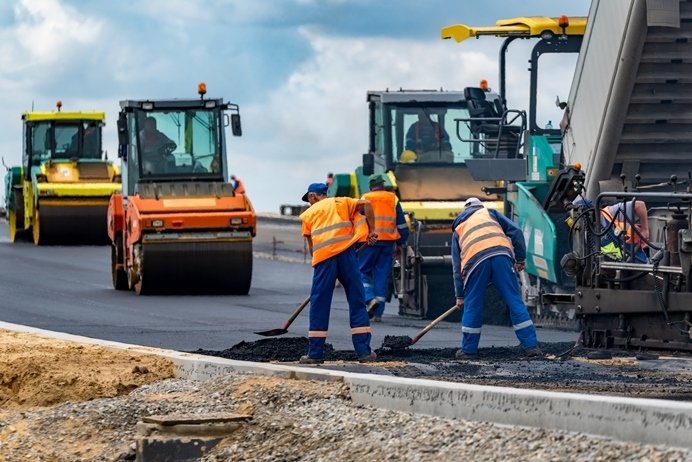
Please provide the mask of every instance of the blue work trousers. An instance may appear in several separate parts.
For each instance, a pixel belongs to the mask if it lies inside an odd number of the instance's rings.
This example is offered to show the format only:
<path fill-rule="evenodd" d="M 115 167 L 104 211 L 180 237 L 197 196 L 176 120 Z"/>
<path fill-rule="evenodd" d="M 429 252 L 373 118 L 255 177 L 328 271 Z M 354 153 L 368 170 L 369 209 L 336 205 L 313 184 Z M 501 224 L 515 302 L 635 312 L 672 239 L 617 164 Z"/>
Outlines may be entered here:
<path fill-rule="evenodd" d="M 371 351 L 370 345 L 371 335 L 369 324 L 369 319 L 366 308 L 363 287 L 359 277 L 358 262 L 355 250 L 352 247 L 314 266 L 312 286 L 310 298 L 309 327 L 309 344 L 308 357 L 321 360 L 324 356 L 324 347 L 328 330 L 330 312 L 332 299 L 337 278 L 344 288 L 348 302 L 353 345 L 357 356 L 369 355 Z"/>
<path fill-rule="evenodd" d="M 461 349 L 468 354 L 477 354 L 480 338 L 486 289 L 489 282 L 493 283 L 509 308 L 511 321 L 516 335 L 524 348 L 535 348 L 538 343 L 535 327 L 523 302 L 514 270 L 511 258 L 505 255 L 497 255 L 484 260 L 475 267 L 467 279 L 464 289 L 464 307 L 462 319 L 462 332 Z"/>
<path fill-rule="evenodd" d="M 372 246 L 367 246 L 358 256 L 361 278 L 365 293 L 365 300 L 369 301 L 376 298 L 378 304 L 373 313 L 374 316 L 383 316 L 388 290 L 388 280 L 392 267 L 395 244 L 393 241 L 381 241 Z"/>

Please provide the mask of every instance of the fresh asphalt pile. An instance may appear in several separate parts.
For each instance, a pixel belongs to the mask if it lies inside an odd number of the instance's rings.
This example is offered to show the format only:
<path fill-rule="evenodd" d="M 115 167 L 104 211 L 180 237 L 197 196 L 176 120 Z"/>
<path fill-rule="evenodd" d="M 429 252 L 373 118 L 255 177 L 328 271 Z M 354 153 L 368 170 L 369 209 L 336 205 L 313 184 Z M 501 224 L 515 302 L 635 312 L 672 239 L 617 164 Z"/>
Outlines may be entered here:
<path fill-rule="evenodd" d="M 622 350 L 608 350 L 605 355 L 595 354 L 603 352 L 575 346 L 571 343 L 545 343 L 540 345 L 546 355 L 542 358 L 527 358 L 521 347 L 501 347 L 481 348 L 477 359 L 460 361 L 454 358 L 455 348 L 407 348 L 402 344 L 402 348 L 385 347 L 377 349 L 378 361 L 368 367 L 366 372 L 413 378 L 422 378 L 454 382 L 572 392 L 590 393 L 692 401 L 692 360 L 687 356 L 668 355 L 663 357 Z M 243 342 L 221 351 L 199 350 L 194 353 L 237 360 L 263 362 L 294 362 L 307 352 L 308 339 L 304 337 L 267 338 L 253 342 Z M 334 350 L 328 343 L 325 350 L 325 364 L 318 367 L 342 369 L 343 363 L 356 360 L 353 351 Z M 392 346 L 394 341 L 385 339 L 384 345 Z"/>

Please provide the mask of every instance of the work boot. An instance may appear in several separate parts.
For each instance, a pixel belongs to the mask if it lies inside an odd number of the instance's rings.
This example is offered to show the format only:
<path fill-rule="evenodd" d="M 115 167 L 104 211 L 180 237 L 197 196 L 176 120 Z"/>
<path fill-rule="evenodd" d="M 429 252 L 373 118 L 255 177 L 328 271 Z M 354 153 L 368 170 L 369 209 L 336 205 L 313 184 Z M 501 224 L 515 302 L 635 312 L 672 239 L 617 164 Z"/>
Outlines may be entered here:
<path fill-rule="evenodd" d="M 375 315 L 374 316 L 374 311 L 377 307 L 379 303 L 376 299 L 373 299 L 368 302 L 366 306 L 368 313 L 369 318 L 372 319 Z"/>
<path fill-rule="evenodd" d="M 306 355 L 300 357 L 299 362 L 301 364 L 323 364 L 324 360 L 320 358 L 312 358 Z"/>
<path fill-rule="evenodd" d="M 527 356 L 530 357 L 540 357 L 544 356 L 544 354 L 541 349 L 537 346 L 533 348 L 527 348 L 525 351 Z"/>
<path fill-rule="evenodd" d="M 371 353 L 364 355 L 359 356 L 358 358 L 358 362 L 363 363 L 372 362 L 376 360 L 377 359 L 377 355 L 373 350 Z"/>
<path fill-rule="evenodd" d="M 455 353 L 455 358 L 461 360 L 469 360 L 476 359 L 478 358 L 478 354 L 473 354 L 467 353 L 460 349 Z"/>

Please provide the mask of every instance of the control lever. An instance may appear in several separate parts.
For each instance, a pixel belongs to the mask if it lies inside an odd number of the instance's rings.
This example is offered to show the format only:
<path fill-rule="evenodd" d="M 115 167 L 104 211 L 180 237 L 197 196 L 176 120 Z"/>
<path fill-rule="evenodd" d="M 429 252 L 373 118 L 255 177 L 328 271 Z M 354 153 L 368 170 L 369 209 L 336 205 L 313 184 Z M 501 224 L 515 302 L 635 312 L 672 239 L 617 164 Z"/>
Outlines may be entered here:
<path fill-rule="evenodd" d="M 671 175 L 669 182 L 670 186 L 671 184 L 673 188 L 673 193 L 677 192 L 676 191 L 676 186 L 678 179 L 676 175 Z"/>

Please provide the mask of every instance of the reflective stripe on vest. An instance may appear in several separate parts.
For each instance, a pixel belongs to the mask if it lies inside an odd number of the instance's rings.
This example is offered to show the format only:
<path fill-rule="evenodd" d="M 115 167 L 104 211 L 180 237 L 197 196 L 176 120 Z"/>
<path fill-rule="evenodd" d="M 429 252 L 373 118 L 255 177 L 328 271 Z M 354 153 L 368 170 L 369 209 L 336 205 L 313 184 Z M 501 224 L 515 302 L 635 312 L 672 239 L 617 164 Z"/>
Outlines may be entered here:
<path fill-rule="evenodd" d="M 355 243 L 360 236 L 355 231 L 355 225 L 351 220 L 349 202 L 355 200 L 348 198 L 326 198 L 310 206 L 300 217 L 302 221 L 310 224 L 310 236 L 313 244 L 312 251 L 312 266 L 341 253 Z"/>
<path fill-rule="evenodd" d="M 457 234 L 460 251 L 462 276 L 467 263 L 476 255 L 480 252 L 486 249 L 499 246 L 504 247 L 512 251 L 511 243 L 509 239 L 505 234 L 498 222 L 491 216 L 486 208 L 480 208 L 455 228 Z"/>
<path fill-rule="evenodd" d="M 396 195 L 388 191 L 372 191 L 363 195 L 362 198 L 367 200 L 371 203 L 375 217 L 375 231 L 378 235 L 378 241 L 394 241 L 400 239 L 400 235 L 396 223 Z"/>

